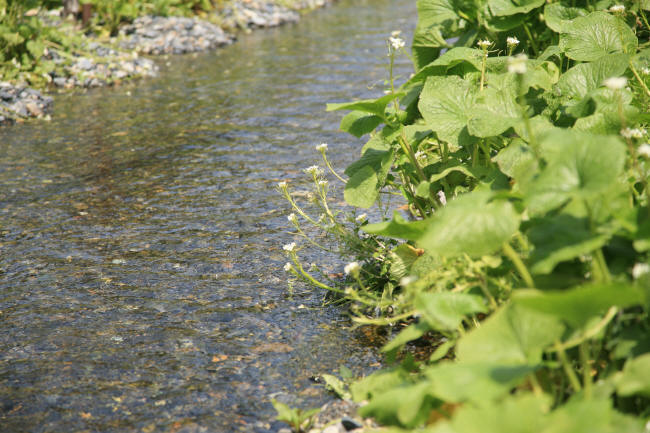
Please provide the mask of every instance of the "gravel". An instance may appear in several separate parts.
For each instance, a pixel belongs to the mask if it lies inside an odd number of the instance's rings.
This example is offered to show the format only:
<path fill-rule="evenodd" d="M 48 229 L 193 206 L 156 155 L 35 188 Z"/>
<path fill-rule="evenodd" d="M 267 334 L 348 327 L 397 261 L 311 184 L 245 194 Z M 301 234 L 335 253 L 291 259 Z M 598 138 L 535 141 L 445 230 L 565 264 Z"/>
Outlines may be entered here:
<path fill-rule="evenodd" d="M 25 84 L 14 84 L 7 82 L 0 82 L 0 124 L 6 123 L 10 123 L 31 117 L 44 118 L 48 117 L 52 106 L 53 100 L 50 96 L 45 96 L 39 91 L 30 88 Z"/>

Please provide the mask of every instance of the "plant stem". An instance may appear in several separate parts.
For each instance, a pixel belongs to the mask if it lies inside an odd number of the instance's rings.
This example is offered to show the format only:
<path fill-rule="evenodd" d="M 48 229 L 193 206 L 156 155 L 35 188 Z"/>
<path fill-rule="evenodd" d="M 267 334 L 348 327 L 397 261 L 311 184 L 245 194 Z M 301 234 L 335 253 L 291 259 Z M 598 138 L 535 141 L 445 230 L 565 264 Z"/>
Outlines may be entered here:
<path fill-rule="evenodd" d="M 535 57 L 537 57 L 539 49 L 535 40 L 533 37 L 527 24 L 524 22 L 523 26 L 526 33 L 531 44 Z"/>
<path fill-rule="evenodd" d="M 595 251 L 594 254 L 599 267 L 603 282 L 607 283 L 611 282 L 612 279 L 601 247 Z"/>
<path fill-rule="evenodd" d="M 332 174 L 342 182 L 343 182 L 344 184 L 348 182 L 342 178 L 333 168 L 330 164 L 329 160 L 328 160 L 324 151 L 322 153 L 323 159 L 326 165 Z"/>
<path fill-rule="evenodd" d="M 592 389 L 591 368 L 589 362 L 589 341 L 584 341 L 579 347 L 580 360 L 582 365 L 583 373 L 583 383 L 585 395 L 586 399 L 590 399 L 592 394 Z"/>
<path fill-rule="evenodd" d="M 568 360 L 565 352 L 559 341 L 556 341 L 555 345 L 558 357 L 564 369 L 565 373 L 568 378 L 571 385 L 575 392 L 579 392 L 582 388 L 576 374 Z"/>
<path fill-rule="evenodd" d="M 650 91 L 640 76 L 638 72 L 631 62 L 630 61 L 629 67 L 635 77 L 643 89 L 647 96 L 650 96 Z"/>
<path fill-rule="evenodd" d="M 533 279 L 527 268 L 521 259 L 516 251 L 512 248 L 508 242 L 505 242 L 502 247 L 504 254 L 512 261 L 521 277 L 529 288 L 534 288 L 535 286 Z"/>

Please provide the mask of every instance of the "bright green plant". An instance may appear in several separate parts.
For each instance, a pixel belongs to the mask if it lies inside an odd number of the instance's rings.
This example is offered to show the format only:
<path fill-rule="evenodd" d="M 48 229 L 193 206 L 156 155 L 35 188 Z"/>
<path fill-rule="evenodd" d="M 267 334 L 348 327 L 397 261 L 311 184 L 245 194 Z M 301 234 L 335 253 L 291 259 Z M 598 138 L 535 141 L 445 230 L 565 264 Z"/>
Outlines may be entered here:
<path fill-rule="evenodd" d="M 377 99 L 328 105 L 328 110 L 348 110 L 340 128 L 358 137 L 371 134 L 358 160 L 346 169 L 345 200 L 354 207 L 371 208 L 386 194 L 399 194 L 408 209 L 405 216 L 397 211 L 391 219 L 361 226 L 377 247 L 357 254 L 343 295 L 353 304 L 354 320 L 365 325 L 398 325 L 400 332 L 382 349 L 393 359 L 414 340 L 430 346 L 428 359 L 411 359 L 375 373 L 348 387 L 351 399 L 368 402 L 360 412 L 394 428 L 446 432 L 642 432 L 650 416 L 650 376 L 645 369 L 650 358 L 650 258 L 650 146 L 647 133 L 650 71 L 650 45 L 645 3 L 515 2 L 499 0 L 418 0 L 419 18 L 412 44 L 413 76 L 397 88 L 391 71 L 385 95 Z M 405 44 L 396 33 L 389 38 L 390 65 Z"/>
<path fill-rule="evenodd" d="M 300 433 L 309 430 L 313 423 L 313 417 L 319 412 L 319 408 L 302 411 L 304 410 L 297 408 L 292 408 L 285 404 L 276 400 L 271 400 L 272 403 L 275 409 L 278 414 L 276 418 L 277 420 L 285 422 L 290 425 L 295 433 Z"/>

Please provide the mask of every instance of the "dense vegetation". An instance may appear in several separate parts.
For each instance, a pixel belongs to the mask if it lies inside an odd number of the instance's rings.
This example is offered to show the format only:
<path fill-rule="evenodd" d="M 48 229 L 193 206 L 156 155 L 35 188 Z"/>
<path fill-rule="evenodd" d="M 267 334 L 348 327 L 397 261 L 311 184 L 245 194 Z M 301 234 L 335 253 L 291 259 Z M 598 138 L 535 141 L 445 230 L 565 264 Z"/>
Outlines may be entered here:
<path fill-rule="evenodd" d="M 50 80 L 49 74 L 56 69 L 62 74 L 64 64 L 53 62 L 47 50 L 57 50 L 58 55 L 69 57 L 73 54 L 93 58 L 98 55 L 88 48 L 86 34 L 93 34 L 97 40 L 109 43 L 108 37 L 116 35 L 120 25 L 142 15 L 181 16 L 195 16 L 217 19 L 217 14 L 209 15 L 228 3 L 222 0 L 86 0 L 79 3 L 91 5 L 91 17 L 85 28 L 79 19 L 80 13 L 73 14 L 67 19 L 52 25 L 53 18 L 47 18 L 47 11 L 63 8 L 64 0 L 0 0 L 0 74 L 3 80 L 23 80 L 37 87 L 46 86 Z"/>
<path fill-rule="evenodd" d="M 355 218 L 329 208 L 327 197 L 329 185 L 318 166 L 306 169 L 316 184 L 313 200 L 322 216 L 313 218 L 284 181 L 278 185 L 298 215 L 290 214 L 289 221 L 308 242 L 321 246 L 301 229 L 303 219 L 343 241 L 343 251 L 357 258 L 345 268 L 348 278 L 345 289 L 301 264 L 296 244 L 284 246 L 291 260 L 284 268 L 295 276 L 342 295 L 360 324 L 391 327 L 399 331 L 383 349 L 396 364 L 357 381 L 325 375 L 330 387 L 344 397 L 366 402 L 360 412 L 390 427 L 390 431 L 414 430 L 440 433 L 577 432 L 643 432 L 650 415 L 650 267 L 648 257 L 650 246 L 650 146 L 644 126 L 650 120 L 648 1 L 617 3 L 610 1 L 417 0 L 419 16 L 411 51 L 415 71 L 406 83 L 396 88 L 391 74 L 385 95 L 377 99 L 330 105 L 329 110 L 349 110 L 340 128 L 358 137 L 370 134 L 358 160 L 346 169 L 345 200 L 354 207 L 383 209 L 392 195 L 403 196 L 409 210 L 370 225 L 365 214 Z M 397 32 L 388 41 L 390 63 L 405 50 Z M 319 146 L 328 168 L 326 145 Z M 408 354 L 417 345 L 417 356 Z"/>

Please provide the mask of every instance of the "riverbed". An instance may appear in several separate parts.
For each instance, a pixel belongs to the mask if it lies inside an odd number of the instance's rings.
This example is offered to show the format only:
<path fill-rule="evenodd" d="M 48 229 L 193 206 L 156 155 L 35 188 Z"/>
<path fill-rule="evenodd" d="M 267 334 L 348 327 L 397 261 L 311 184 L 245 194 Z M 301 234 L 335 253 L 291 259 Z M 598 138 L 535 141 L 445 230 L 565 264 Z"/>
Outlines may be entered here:
<path fill-rule="evenodd" d="M 381 95 L 387 75 L 386 38 L 397 28 L 407 32 L 415 19 L 415 2 L 408 0 L 341 0 L 332 6 L 304 17 L 298 24 L 247 34 L 235 44 L 212 53 L 168 57 L 162 61 L 159 77 L 119 87 L 56 95 L 52 122 L 36 121 L 0 128 L 0 432 L 184 432 L 276 431 L 281 425 L 272 421 L 271 397 L 301 407 L 316 407 L 334 397 L 310 377 L 334 371 L 344 364 L 357 372 L 376 365 L 380 358 L 339 307 L 321 307 L 322 293 L 297 286 L 292 297 L 287 287 L 282 245 L 295 240 L 288 232 L 288 205 L 274 187 L 281 179 L 305 190 L 308 179 L 301 169 L 319 162 L 314 146 L 327 141 L 334 164 L 341 168 L 356 158 L 363 142 L 337 131 L 342 113 L 325 113 L 325 104 Z M 400 75 L 409 74 L 406 57 L 397 62 Z M 336 263 L 325 261 L 331 272 L 341 272 Z"/>

